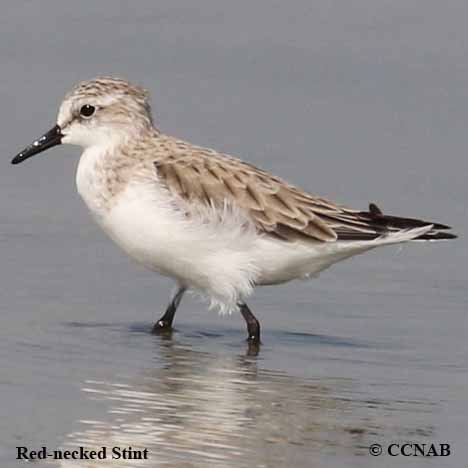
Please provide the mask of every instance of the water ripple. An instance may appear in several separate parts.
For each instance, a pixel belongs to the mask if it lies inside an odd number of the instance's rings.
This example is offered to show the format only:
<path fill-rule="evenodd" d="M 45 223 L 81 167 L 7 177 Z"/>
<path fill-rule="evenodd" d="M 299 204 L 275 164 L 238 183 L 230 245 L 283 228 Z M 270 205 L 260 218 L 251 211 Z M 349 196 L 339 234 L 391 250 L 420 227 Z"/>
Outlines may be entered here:
<path fill-rule="evenodd" d="M 406 409 L 431 411 L 430 405 L 419 402 L 367 401 L 356 397 L 355 383 L 349 379 L 331 379 L 324 381 L 294 377 L 283 372 L 261 368 L 258 361 L 247 357 L 200 352 L 170 340 L 161 339 L 157 343 L 158 366 L 141 372 L 137 378 L 120 377 L 113 381 L 87 380 L 81 389 L 88 397 L 108 406 L 108 415 L 103 419 L 88 419 L 79 421 L 80 429 L 67 435 L 63 444 L 70 449 L 82 445 L 92 450 L 102 447 L 131 447 L 136 450 L 148 449 L 148 460 L 120 460 L 69 462 L 63 461 L 61 466 L 75 466 L 90 468 L 106 466 L 196 467 L 215 466 L 221 468 L 235 466 L 260 466 L 277 467 L 288 466 L 288 461 L 294 459 L 294 466 L 309 467 L 316 453 L 334 453 L 338 450 L 361 454 L 384 426 L 394 425 L 395 433 L 413 431 L 417 427 L 399 427 L 397 414 Z M 385 421 L 376 417 L 375 408 L 385 413 Z M 419 427 L 427 434 L 431 433 L 431 427 Z M 352 393 L 354 398 L 347 398 L 347 393 Z"/>

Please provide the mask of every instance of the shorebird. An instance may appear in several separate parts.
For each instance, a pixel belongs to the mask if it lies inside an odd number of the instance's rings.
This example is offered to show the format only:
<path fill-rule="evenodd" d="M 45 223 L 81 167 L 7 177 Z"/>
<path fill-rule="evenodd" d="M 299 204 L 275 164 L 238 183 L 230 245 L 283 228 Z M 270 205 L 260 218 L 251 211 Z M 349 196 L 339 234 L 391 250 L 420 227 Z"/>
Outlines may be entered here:
<path fill-rule="evenodd" d="M 377 247 L 411 241 L 452 239 L 457 236 L 448 232 L 449 227 L 439 223 L 386 215 L 372 202 L 367 210 L 350 209 L 309 193 L 244 161 L 211 149 L 203 148 L 162 133 L 154 124 L 147 91 L 124 80 L 110 77 L 100 77 L 77 84 L 66 96 L 60 107 L 56 125 L 13 158 L 12 163 L 17 164 L 49 148 L 62 143 L 78 145 L 83 148 L 76 174 L 77 189 L 98 224 L 128 254 L 149 269 L 175 279 L 177 286 L 165 312 L 152 328 L 154 332 L 170 330 L 182 296 L 188 290 L 200 292 L 224 311 L 239 310 L 246 321 L 249 342 L 258 345 L 260 341 L 260 324 L 245 302 L 256 286 L 280 284 L 298 278 L 309 278 L 342 260 Z"/>

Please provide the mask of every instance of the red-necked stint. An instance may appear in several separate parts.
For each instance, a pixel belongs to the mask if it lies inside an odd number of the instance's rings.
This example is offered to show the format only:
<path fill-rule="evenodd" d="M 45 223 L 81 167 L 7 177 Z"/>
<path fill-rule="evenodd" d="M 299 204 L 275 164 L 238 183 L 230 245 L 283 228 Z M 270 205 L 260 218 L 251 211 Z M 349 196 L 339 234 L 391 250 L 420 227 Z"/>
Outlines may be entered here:
<path fill-rule="evenodd" d="M 249 341 L 256 346 L 260 341 L 260 325 L 245 302 L 256 286 L 278 284 L 298 278 L 308 278 L 342 260 L 376 247 L 410 241 L 452 239 L 457 236 L 445 231 L 450 227 L 438 223 L 386 215 L 373 203 L 364 211 L 350 209 L 304 191 L 242 160 L 162 134 L 154 125 L 147 91 L 124 80 L 110 77 L 101 77 L 79 83 L 65 98 L 59 109 L 57 125 L 18 154 L 12 161 L 14 165 L 50 147 L 63 143 L 79 145 L 83 148 L 76 175 L 77 188 L 96 221 L 125 252 L 148 268 L 174 279 L 178 285 L 166 311 L 154 326 L 153 331 L 170 330 L 176 310 L 185 291 L 193 290 L 201 293 L 225 311 L 239 310 L 246 321 Z"/>

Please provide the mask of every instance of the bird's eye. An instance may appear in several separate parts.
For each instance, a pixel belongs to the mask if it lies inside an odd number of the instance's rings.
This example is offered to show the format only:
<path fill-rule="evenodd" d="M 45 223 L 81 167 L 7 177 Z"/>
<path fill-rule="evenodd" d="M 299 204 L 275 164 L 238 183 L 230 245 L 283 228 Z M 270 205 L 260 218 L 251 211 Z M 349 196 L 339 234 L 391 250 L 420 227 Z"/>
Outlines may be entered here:
<path fill-rule="evenodd" d="M 82 106 L 80 110 L 80 115 L 85 118 L 89 118 L 90 117 L 94 114 L 95 110 L 95 107 L 91 105 L 87 104 L 86 104 Z"/>

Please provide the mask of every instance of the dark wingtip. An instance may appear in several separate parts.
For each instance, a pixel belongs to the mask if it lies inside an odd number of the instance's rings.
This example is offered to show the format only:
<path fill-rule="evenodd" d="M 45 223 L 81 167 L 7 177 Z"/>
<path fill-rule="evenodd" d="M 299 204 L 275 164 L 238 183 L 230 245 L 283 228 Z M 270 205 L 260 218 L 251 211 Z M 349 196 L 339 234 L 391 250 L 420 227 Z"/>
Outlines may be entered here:
<path fill-rule="evenodd" d="M 400 217 L 389 215 L 384 215 L 381 209 L 374 203 L 370 203 L 368 213 L 362 211 L 360 214 L 369 216 L 372 220 L 380 223 L 385 222 L 390 226 L 405 228 L 418 227 L 423 227 L 421 226 L 432 224 L 434 230 L 448 230 L 453 229 L 449 226 L 444 224 L 427 221 L 418 219 L 410 218 Z"/>
<path fill-rule="evenodd" d="M 341 234 L 341 238 L 357 240 L 371 239 L 383 234 L 389 230 L 400 230 L 418 228 L 432 225 L 431 231 L 418 237 L 417 240 L 441 240 L 456 239 L 458 236 L 454 234 L 445 232 L 440 232 L 452 229 L 450 226 L 443 224 L 419 219 L 402 217 L 389 215 L 384 214 L 380 208 L 374 203 L 370 203 L 368 211 L 362 211 L 357 213 L 361 220 L 368 223 L 369 227 L 374 229 L 375 233 L 366 233 L 358 232 Z"/>
<path fill-rule="evenodd" d="M 433 227 L 434 229 L 439 230 L 449 230 L 453 228 L 451 227 L 443 224 L 435 223 L 434 222 Z"/>
<path fill-rule="evenodd" d="M 446 240 L 450 240 L 457 239 L 458 235 L 450 233 L 442 232 L 438 232 L 430 231 L 430 232 L 416 238 L 415 240 Z"/>

